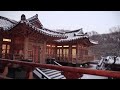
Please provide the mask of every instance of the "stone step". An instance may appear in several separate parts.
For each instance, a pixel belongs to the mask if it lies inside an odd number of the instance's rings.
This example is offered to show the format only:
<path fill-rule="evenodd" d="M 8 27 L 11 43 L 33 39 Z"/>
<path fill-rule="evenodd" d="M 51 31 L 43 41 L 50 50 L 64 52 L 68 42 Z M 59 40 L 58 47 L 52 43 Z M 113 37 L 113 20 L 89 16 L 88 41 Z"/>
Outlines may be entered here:
<path fill-rule="evenodd" d="M 62 75 L 58 76 L 53 79 L 64 79 L 66 78 Z"/>
<path fill-rule="evenodd" d="M 56 77 L 61 76 L 61 73 L 56 74 L 51 76 L 48 76 L 53 79 Z"/>
<path fill-rule="evenodd" d="M 49 69 L 45 69 L 44 68 L 40 69 L 43 73 L 51 79 L 65 79 L 64 75 L 61 75 L 61 71 Z M 35 71 L 34 69 L 34 73 L 39 77 L 42 78 L 42 76 L 37 70 Z M 44 78 L 43 77 L 43 79 L 44 79 Z"/>
<path fill-rule="evenodd" d="M 51 71 L 56 71 L 58 70 L 47 69 L 48 70 L 44 69 L 40 69 L 44 72 L 50 71 L 53 70 Z"/>
<path fill-rule="evenodd" d="M 54 70 L 50 70 L 45 72 L 43 71 L 46 75 L 47 74 L 55 72 L 60 72 L 55 70 Z"/>
<path fill-rule="evenodd" d="M 36 70 L 32 71 L 38 76 L 36 77 L 42 78 L 42 75 Z"/>
<path fill-rule="evenodd" d="M 59 71 L 57 71 L 52 73 L 46 74 L 49 76 L 54 75 L 62 72 Z"/>

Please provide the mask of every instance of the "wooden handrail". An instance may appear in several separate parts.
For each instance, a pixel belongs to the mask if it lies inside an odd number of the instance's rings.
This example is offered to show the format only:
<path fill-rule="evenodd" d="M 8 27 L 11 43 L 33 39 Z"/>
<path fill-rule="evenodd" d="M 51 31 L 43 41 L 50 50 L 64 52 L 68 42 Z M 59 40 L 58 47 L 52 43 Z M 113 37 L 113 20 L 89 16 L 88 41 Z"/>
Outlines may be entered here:
<path fill-rule="evenodd" d="M 79 74 L 77 73 L 82 74 L 87 74 L 94 75 L 103 76 L 107 77 L 120 78 L 120 72 L 116 71 L 101 70 L 88 69 L 84 68 L 76 67 L 62 66 L 53 65 L 45 64 L 36 63 L 30 62 L 19 61 L 13 60 L 4 59 L 0 59 L 1 62 L 7 63 L 18 64 L 24 66 L 26 66 L 35 67 L 33 68 L 37 67 L 49 69 L 53 69 L 65 72 L 70 72 L 74 74 Z"/>
<path fill-rule="evenodd" d="M 63 66 L 57 62 L 58 61 L 53 61 L 56 65 L 61 66 Z"/>

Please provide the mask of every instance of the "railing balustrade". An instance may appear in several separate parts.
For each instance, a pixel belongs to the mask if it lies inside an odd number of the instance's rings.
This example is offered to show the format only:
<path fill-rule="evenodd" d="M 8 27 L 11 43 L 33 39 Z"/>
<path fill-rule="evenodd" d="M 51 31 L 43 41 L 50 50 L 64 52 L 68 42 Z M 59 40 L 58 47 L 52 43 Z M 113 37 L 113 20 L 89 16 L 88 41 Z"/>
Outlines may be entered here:
<path fill-rule="evenodd" d="M 9 72 L 8 67 L 10 67 L 14 64 L 18 64 L 25 68 L 27 72 L 26 77 L 26 78 L 31 79 L 33 79 L 33 71 L 36 67 L 40 68 L 53 69 L 57 70 L 62 71 L 62 73 L 66 78 L 67 79 L 77 79 L 83 76 L 83 74 L 97 75 L 100 76 L 109 77 L 116 78 L 120 78 L 120 72 L 116 71 L 101 70 L 97 70 L 84 68 L 77 67 L 61 66 L 56 65 L 44 64 L 36 63 L 32 62 L 20 61 L 14 60 L 4 59 L 0 59 L 0 63 L 2 64 L 4 68 L 2 73 L 0 74 L 5 77 L 6 77 L 8 72 Z"/>

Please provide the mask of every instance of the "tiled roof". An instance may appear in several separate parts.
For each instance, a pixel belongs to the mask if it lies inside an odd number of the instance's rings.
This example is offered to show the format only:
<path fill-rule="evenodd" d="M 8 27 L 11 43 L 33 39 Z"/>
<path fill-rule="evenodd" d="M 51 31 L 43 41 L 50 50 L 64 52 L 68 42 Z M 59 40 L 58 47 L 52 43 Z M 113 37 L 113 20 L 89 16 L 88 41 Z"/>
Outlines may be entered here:
<path fill-rule="evenodd" d="M 43 26 L 38 18 L 38 14 L 34 15 L 34 16 L 27 19 L 27 21 L 28 21 L 32 24 L 34 25 L 34 22 L 37 22 L 35 21 L 39 22 L 40 26 Z"/>
<path fill-rule="evenodd" d="M 13 27 L 17 24 L 17 21 L 13 20 L 0 16 L 0 26 L 3 30 L 7 30 Z"/>
<path fill-rule="evenodd" d="M 63 34 L 62 33 L 50 30 L 51 29 L 41 28 L 41 29 L 33 25 L 32 26 L 32 22 L 31 24 L 32 20 L 36 20 L 34 19 L 38 17 L 36 15 L 34 16 L 33 17 L 26 20 L 22 20 L 18 22 L 4 17 L 0 16 L 0 28 L 2 28 L 4 30 L 9 30 L 13 28 L 15 26 L 20 23 L 25 23 L 25 24 L 33 29 L 38 31 L 38 32 L 43 34 L 46 35 L 53 37 L 63 38 L 67 38 L 68 37 Z"/>
<path fill-rule="evenodd" d="M 76 40 L 82 38 L 88 37 L 89 36 L 85 35 L 81 29 L 77 30 L 69 31 L 65 32 L 65 36 L 69 37 L 65 39 L 55 40 L 58 42 L 62 42 Z"/>
<path fill-rule="evenodd" d="M 39 32 L 40 33 L 50 36 L 55 37 L 63 38 L 67 38 L 68 37 L 63 34 L 57 32 L 51 31 L 53 30 L 49 30 L 42 28 L 43 29 L 38 28 L 35 26 L 31 24 L 27 21 L 25 20 L 21 20 L 20 23 L 24 23 L 31 28 Z"/>
<path fill-rule="evenodd" d="M 70 31 L 65 32 L 65 36 L 69 37 L 65 39 L 54 40 L 57 42 L 65 42 L 78 40 L 82 38 L 89 38 L 89 37 L 86 32 L 85 34 L 82 29 L 81 27 L 81 29 Z M 90 41 L 90 43 L 94 44 L 98 44 L 98 42 L 92 40 L 88 40 Z"/>
<path fill-rule="evenodd" d="M 83 33 L 83 32 L 82 28 L 77 30 L 69 31 L 67 30 L 66 32 L 65 29 L 63 33 L 63 31 L 59 32 L 61 31 L 55 31 L 48 29 L 44 27 L 43 26 L 41 23 L 40 21 L 40 23 L 42 27 L 40 28 L 39 28 L 32 24 L 34 22 L 37 20 L 39 21 L 38 17 L 37 13 L 36 15 L 30 18 L 25 20 L 21 20 L 18 22 L 14 20 L 13 20 L 0 16 L 0 28 L 3 28 L 3 30 L 9 30 L 13 28 L 15 26 L 20 23 L 24 23 L 25 24 L 31 28 L 37 31 L 42 34 L 53 37 L 63 38 L 55 41 L 58 42 L 63 42 L 77 40 L 83 38 L 88 38 L 88 35 Z M 90 40 L 91 43 L 96 44 L 97 44 L 97 42 Z"/>

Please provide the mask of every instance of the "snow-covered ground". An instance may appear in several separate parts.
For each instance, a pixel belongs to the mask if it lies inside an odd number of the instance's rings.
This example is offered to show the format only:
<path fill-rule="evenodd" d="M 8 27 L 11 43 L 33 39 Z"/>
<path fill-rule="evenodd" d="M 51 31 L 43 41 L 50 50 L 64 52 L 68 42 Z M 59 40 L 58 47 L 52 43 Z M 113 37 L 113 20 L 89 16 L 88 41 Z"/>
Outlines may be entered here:
<path fill-rule="evenodd" d="M 99 76 L 86 74 L 83 74 L 83 77 L 80 79 L 107 79 L 107 77 Z M 96 65 L 95 64 L 91 64 L 90 70 L 91 69 L 96 69 Z"/>
<path fill-rule="evenodd" d="M 108 61 L 105 63 L 112 64 L 114 61 L 114 57 L 110 56 L 107 57 Z M 119 65 L 120 63 L 120 57 L 116 57 L 116 62 L 114 63 Z"/>

